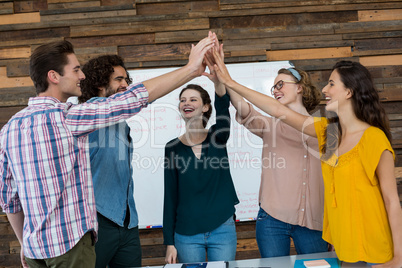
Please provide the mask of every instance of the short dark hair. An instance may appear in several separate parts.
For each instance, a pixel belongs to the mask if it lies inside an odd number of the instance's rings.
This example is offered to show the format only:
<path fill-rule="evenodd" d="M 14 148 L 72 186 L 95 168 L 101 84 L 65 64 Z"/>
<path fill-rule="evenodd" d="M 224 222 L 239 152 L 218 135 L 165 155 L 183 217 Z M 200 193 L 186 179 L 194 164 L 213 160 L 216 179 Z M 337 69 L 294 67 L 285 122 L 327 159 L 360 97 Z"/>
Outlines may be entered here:
<path fill-rule="evenodd" d="M 34 83 L 36 90 L 37 94 L 44 92 L 48 89 L 49 84 L 47 80 L 47 75 L 50 70 L 53 70 L 57 72 L 61 75 L 64 75 L 64 68 L 68 63 L 68 58 L 67 56 L 74 53 L 73 45 L 67 41 L 57 41 L 42 45 L 36 48 L 32 54 L 30 58 L 30 76 Z"/>
<path fill-rule="evenodd" d="M 110 76 L 114 71 L 114 67 L 119 66 L 123 67 L 125 69 L 127 77 L 127 84 L 130 84 L 132 81 L 126 68 L 123 60 L 120 56 L 116 55 L 104 55 L 91 59 L 81 68 L 86 77 L 83 81 L 80 82 L 81 89 L 82 95 L 78 97 L 79 102 L 81 103 L 85 102 L 93 97 L 97 97 L 99 94 L 99 87 L 108 87 L 110 80 Z"/>
<path fill-rule="evenodd" d="M 195 90 L 199 92 L 203 103 L 203 105 L 208 105 L 209 107 L 208 111 L 204 112 L 203 115 L 203 127 L 205 128 L 207 124 L 212 113 L 211 99 L 208 93 L 205 89 L 198 85 L 194 84 L 189 84 L 184 88 L 183 88 L 179 95 L 179 99 L 180 98 L 183 92 L 189 89 Z"/>

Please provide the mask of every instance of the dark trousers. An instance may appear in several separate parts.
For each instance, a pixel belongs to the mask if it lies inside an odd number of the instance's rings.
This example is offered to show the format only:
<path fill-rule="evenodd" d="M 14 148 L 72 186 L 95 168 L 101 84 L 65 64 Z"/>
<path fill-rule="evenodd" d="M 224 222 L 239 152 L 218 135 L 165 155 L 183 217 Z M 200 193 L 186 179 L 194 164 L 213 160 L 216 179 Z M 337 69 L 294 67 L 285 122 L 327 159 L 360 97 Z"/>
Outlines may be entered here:
<path fill-rule="evenodd" d="M 95 245 L 96 257 L 96 268 L 105 268 L 107 265 L 111 268 L 136 267 L 140 267 L 142 254 L 141 249 L 138 227 L 128 229 L 129 218 L 127 214 L 126 219 L 123 227 L 120 226 L 98 213 L 98 223 L 99 225 L 98 240 Z"/>

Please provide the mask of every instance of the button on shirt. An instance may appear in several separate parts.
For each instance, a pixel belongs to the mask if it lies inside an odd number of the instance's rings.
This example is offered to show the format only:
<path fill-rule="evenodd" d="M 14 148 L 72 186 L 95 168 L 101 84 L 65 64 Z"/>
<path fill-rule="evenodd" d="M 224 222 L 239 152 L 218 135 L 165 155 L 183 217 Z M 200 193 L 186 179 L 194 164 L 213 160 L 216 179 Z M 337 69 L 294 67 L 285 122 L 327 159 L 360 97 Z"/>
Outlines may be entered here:
<path fill-rule="evenodd" d="M 316 138 L 305 135 L 284 123 L 280 120 L 275 118 L 265 116 L 256 111 L 250 104 L 250 113 L 244 118 L 240 118 L 238 113 L 236 119 L 253 133 L 263 139 L 262 164 L 262 171 L 259 195 L 259 201 L 261 206 L 268 214 L 277 219 L 284 222 L 309 228 L 315 230 L 322 230 L 324 198 L 324 191 L 322 175 L 319 157 L 318 142 Z"/>
<path fill-rule="evenodd" d="M 35 97 L 30 99 L 27 107 L 13 116 L 0 132 L 0 204 L 5 213 L 16 213 L 22 210 L 24 214 L 23 239 L 25 257 L 36 259 L 43 259 L 55 257 L 62 255 L 71 249 L 87 231 L 97 231 L 96 212 L 89 157 L 89 145 L 87 141 L 87 134 L 97 129 L 117 123 L 139 112 L 148 102 L 148 92 L 142 83 L 133 86 L 125 92 L 114 95 L 107 99 L 80 105 L 73 105 L 69 103 L 62 103 L 54 97 Z"/>

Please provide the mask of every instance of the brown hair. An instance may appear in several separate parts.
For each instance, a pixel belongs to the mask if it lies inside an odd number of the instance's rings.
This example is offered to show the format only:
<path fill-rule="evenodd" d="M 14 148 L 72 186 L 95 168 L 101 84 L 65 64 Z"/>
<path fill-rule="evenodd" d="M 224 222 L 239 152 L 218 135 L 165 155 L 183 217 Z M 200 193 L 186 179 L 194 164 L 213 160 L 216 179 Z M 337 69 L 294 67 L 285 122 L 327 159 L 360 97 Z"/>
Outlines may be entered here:
<path fill-rule="evenodd" d="M 42 45 L 35 49 L 30 58 L 30 76 L 33 82 L 36 89 L 37 94 L 44 92 L 48 89 L 49 84 L 47 80 L 47 75 L 50 70 L 54 70 L 61 75 L 64 75 L 64 68 L 68 63 L 68 55 L 74 53 L 73 45 L 67 41 L 56 41 L 58 42 L 53 42 Z"/>
<path fill-rule="evenodd" d="M 80 82 L 82 95 L 78 97 L 79 102 L 81 103 L 85 102 L 93 97 L 97 97 L 99 94 L 99 87 L 108 87 L 110 82 L 110 77 L 114 71 L 114 67 L 121 66 L 126 71 L 127 79 L 126 81 L 129 86 L 132 81 L 121 57 L 117 55 L 104 55 L 92 59 L 87 62 L 82 68 L 82 70 L 85 75 L 86 79 Z"/>
<path fill-rule="evenodd" d="M 313 85 L 309 76 L 306 72 L 297 68 L 291 67 L 293 68 L 290 68 L 295 70 L 300 74 L 301 78 L 300 81 L 289 69 L 283 68 L 278 71 L 278 74 L 285 74 L 290 75 L 294 78 L 297 83 L 298 84 L 302 86 L 302 99 L 303 105 L 307 110 L 309 112 L 313 111 L 319 103 L 321 98 L 321 91 L 319 90 Z"/>

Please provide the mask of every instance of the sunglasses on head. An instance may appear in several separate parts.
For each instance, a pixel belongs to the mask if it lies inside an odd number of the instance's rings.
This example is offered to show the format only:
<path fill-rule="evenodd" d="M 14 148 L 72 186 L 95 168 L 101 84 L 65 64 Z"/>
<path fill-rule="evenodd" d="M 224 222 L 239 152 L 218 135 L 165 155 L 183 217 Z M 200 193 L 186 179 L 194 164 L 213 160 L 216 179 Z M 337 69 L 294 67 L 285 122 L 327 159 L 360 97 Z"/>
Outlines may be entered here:
<path fill-rule="evenodd" d="M 280 91 L 284 84 L 285 83 L 290 83 L 297 84 L 297 82 L 293 81 L 279 80 L 271 89 L 271 95 L 274 95 L 274 91 L 275 89 L 279 91 Z"/>

